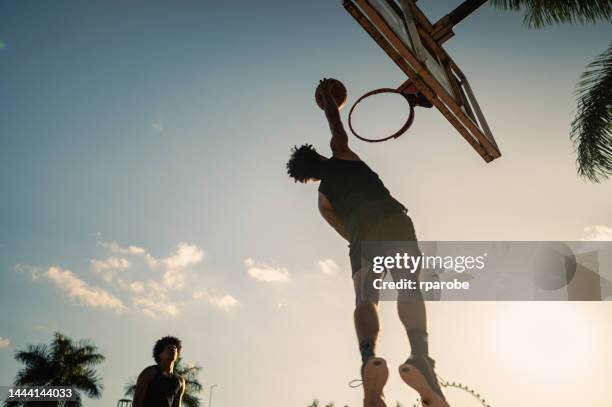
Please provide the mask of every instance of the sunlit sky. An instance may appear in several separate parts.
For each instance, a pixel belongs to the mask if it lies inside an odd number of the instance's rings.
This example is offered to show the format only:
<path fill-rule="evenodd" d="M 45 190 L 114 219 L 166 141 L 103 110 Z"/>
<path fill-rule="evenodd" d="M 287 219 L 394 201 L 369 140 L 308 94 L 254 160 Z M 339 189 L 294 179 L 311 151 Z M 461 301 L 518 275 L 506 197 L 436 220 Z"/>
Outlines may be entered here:
<path fill-rule="evenodd" d="M 290 147 L 308 141 L 328 155 L 328 127 L 313 99 L 314 88 L 323 75 L 338 78 L 348 86 L 350 102 L 369 89 L 398 86 L 406 78 L 343 8 L 340 1 L 265 2 L 147 1 L 21 1 L 0 1 L 0 384 L 10 384 L 20 367 L 12 355 L 29 344 L 48 343 L 54 331 L 95 342 L 107 359 L 97 369 L 105 384 L 102 400 L 86 400 L 86 406 L 115 406 L 125 383 L 151 362 L 153 341 L 168 333 L 182 338 L 184 360 L 202 365 L 203 399 L 208 404 L 208 387 L 215 383 L 213 406 L 305 406 L 314 398 L 358 407 L 362 392 L 346 385 L 359 375 L 360 360 L 352 325 L 352 286 L 346 244 L 321 220 L 316 207 L 316 185 L 295 185 L 284 173 Z M 377 171 L 394 195 L 408 207 L 420 240 L 574 240 L 612 235 L 612 183 L 590 184 L 576 177 L 575 156 L 568 132 L 575 105 L 573 91 L 585 66 L 607 48 L 612 34 L 611 25 L 550 27 L 542 30 L 526 30 L 520 14 L 483 7 L 456 28 L 456 35 L 444 46 L 467 75 L 502 151 L 503 157 L 487 165 L 435 109 L 419 110 L 412 130 L 398 140 L 372 145 L 350 138 L 353 149 Z M 612 361 L 612 303 L 470 303 L 435 303 L 429 306 L 431 349 L 442 377 L 472 385 L 495 407 L 525 405 L 606 407 L 612 400 L 608 369 Z M 392 304 L 383 304 L 380 355 L 388 358 L 392 372 L 386 399 L 410 406 L 417 396 L 393 373 L 410 351 Z M 357 122 L 364 131 L 387 131 L 403 120 L 405 106 L 390 97 L 364 105 Z M 439 19 L 460 1 L 418 2 L 432 21 Z M 457 392 L 448 396 L 460 407 L 476 405 Z"/>

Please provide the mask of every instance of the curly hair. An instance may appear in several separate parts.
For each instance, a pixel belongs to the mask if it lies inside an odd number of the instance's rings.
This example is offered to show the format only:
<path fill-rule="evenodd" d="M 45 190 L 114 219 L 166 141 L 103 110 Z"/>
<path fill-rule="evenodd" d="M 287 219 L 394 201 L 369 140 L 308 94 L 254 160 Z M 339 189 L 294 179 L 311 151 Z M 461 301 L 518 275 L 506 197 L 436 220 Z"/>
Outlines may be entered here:
<path fill-rule="evenodd" d="M 304 144 L 300 147 L 294 146 L 291 150 L 291 155 L 289 160 L 286 165 L 288 175 L 296 182 L 306 183 L 310 178 L 320 179 L 321 167 L 321 158 L 314 147 L 309 144 Z"/>
<path fill-rule="evenodd" d="M 153 358 L 158 365 L 160 362 L 160 355 L 164 350 L 166 346 L 171 345 L 175 345 L 177 348 L 177 352 L 180 356 L 182 345 L 181 341 L 177 338 L 172 336 L 165 336 L 157 341 L 153 349 Z"/>

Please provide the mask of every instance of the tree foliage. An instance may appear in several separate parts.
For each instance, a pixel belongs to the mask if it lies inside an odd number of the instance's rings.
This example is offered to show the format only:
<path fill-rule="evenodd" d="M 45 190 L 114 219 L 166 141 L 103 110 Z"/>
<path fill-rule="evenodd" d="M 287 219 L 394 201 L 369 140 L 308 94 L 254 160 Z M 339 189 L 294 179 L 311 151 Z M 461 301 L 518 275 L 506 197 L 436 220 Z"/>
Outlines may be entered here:
<path fill-rule="evenodd" d="M 585 178 L 597 182 L 608 178 L 612 173 L 612 42 L 607 51 L 598 56 L 587 68 L 581 77 L 576 94 L 578 99 L 577 113 L 572 123 L 571 135 L 577 151 L 577 161 L 579 174 Z"/>
<path fill-rule="evenodd" d="M 609 21 L 612 17 L 612 1 L 608 0 L 491 0 L 491 3 L 498 8 L 525 12 L 524 20 L 524 24 L 531 28 L 539 28 L 550 25 L 561 23 L 580 23 L 584 24 L 589 23 L 596 23 L 602 21 Z"/>
<path fill-rule="evenodd" d="M 81 392 L 89 397 L 99 399 L 102 395 L 103 386 L 101 378 L 96 373 L 95 366 L 103 362 L 105 358 L 98 351 L 97 347 L 89 341 L 81 340 L 76 342 L 61 333 L 56 332 L 50 345 L 28 345 L 26 350 L 16 352 L 15 359 L 23 364 L 24 368 L 17 373 L 13 385 L 18 386 L 70 386 L 76 391 L 76 401 L 54 402 L 44 402 L 44 406 L 55 406 L 78 407 L 82 406 Z M 5 407 L 13 407 L 26 405 L 31 406 L 33 402 L 5 402 Z"/>

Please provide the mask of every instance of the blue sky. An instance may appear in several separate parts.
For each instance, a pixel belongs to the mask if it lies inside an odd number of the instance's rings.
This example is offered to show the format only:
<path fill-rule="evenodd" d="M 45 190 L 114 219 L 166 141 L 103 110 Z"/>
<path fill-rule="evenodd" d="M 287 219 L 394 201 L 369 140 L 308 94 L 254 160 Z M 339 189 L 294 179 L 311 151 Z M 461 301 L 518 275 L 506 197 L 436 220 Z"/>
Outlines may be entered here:
<path fill-rule="evenodd" d="M 373 88 L 398 86 L 406 78 L 336 1 L 264 2 L 149 1 L 145 2 L 0 1 L 0 157 L 0 347 L 0 383 L 10 383 L 19 367 L 11 355 L 31 343 L 48 342 L 54 330 L 96 342 L 108 358 L 99 369 L 105 383 L 104 400 L 87 402 L 94 407 L 116 403 L 124 383 L 150 362 L 150 349 L 157 338 L 170 332 L 183 338 L 185 360 L 204 365 L 202 382 L 215 385 L 215 406 L 234 406 L 248 399 L 252 406 L 305 404 L 314 397 L 357 405 L 359 394 L 345 385 L 359 370 L 350 316 L 352 296 L 346 245 L 318 217 L 315 185 L 296 185 L 286 177 L 284 167 L 291 146 L 308 141 L 327 153 L 328 127 L 312 97 L 321 76 L 339 77 L 348 87 L 350 100 Z M 351 140 L 355 150 L 379 173 L 389 188 L 409 209 L 421 240 L 575 240 L 590 235 L 608 236 L 612 226 L 610 183 L 590 184 L 577 178 L 568 130 L 575 104 L 573 93 L 582 69 L 609 45 L 611 26 L 562 26 L 527 31 L 519 14 L 484 7 L 461 24 L 445 47 L 469 78 L 504 156 L 486 165 L 436 110 L 419 111 L 411 132 L 394 141 L 374 146 Z M 609 304 L 487 304 L 436 304 L 431 307 L 432 349 L 446 361 L 446 372 L 489 393 L 497 406 L 511 406 L 519 402 L 486 373 L 466 372 L 451 339 L 454 330 L 466 330 L 463 354 L 497 366 L 508 381 L 522 373 L 518 365 L 497 360 L 494 354 L 509 344 L 500 339 L 499 315 L 541 332 L 544 376 L 559 355 L 546 352 L 548 334 L 576 340 L 564 327 L 568 322 L 585 321 L 586 348 L 603 352 L 580 354 L 587 374 L 575 388 L 592 390 L 590 404 L 598 406 L 612 399 L 608 386 L 594 386 L 612 354 L 602 346 L 612 338 L 608 323 L 612 310 Z M 371 131 L 402 119 L 403 106 L 383 98 L 360 123 Z M 400 359 L 409 348 L 389 309 L 381 348 Z M 442 16 L 459 2 L 443 1 L 421 5 L 432 21 Z M 414 394 L 392 382 L 390 399 L 410 400 Z M 568 405 L 576 394 L 559 391 L 557 405 Z M 456 326 L 458 309 L 471 330 Z M 515 383 L 531 392 L 534 380 Z M 478 354 L 479 349 L 491 350 L 490 358 Z"/>

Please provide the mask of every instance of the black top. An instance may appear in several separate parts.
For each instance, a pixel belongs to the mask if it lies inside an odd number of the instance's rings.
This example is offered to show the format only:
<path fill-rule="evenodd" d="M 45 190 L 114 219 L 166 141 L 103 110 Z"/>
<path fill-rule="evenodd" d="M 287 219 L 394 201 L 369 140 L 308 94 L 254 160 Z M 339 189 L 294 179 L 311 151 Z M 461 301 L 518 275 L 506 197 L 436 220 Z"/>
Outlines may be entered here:
<path fill-rule="evenodd" d="M 343 222 L 349 235 L 351 243 L 360 238 L 361 234 L 376 220 L 382 217 L 398 214 L 406 213 L 405 207 L 399 202 L 393 198 L 376 173 L 363 161 L 344 160 L 333 157 L 324 162 L 321 175 L 321 180 L 318 190 L 326 196 Z"/>
<path fill-rule="evenodd" d="M 149 383 L 144 398 L 142 406 L 145 407 L 172 407 L 174 400 L 178 395 L 180 387 L 180 380 L 178 376 L 173 373 L 172 376 L 167 376 L 163 374 L 158 364 L 156 367 L 156 375 Z"/>

